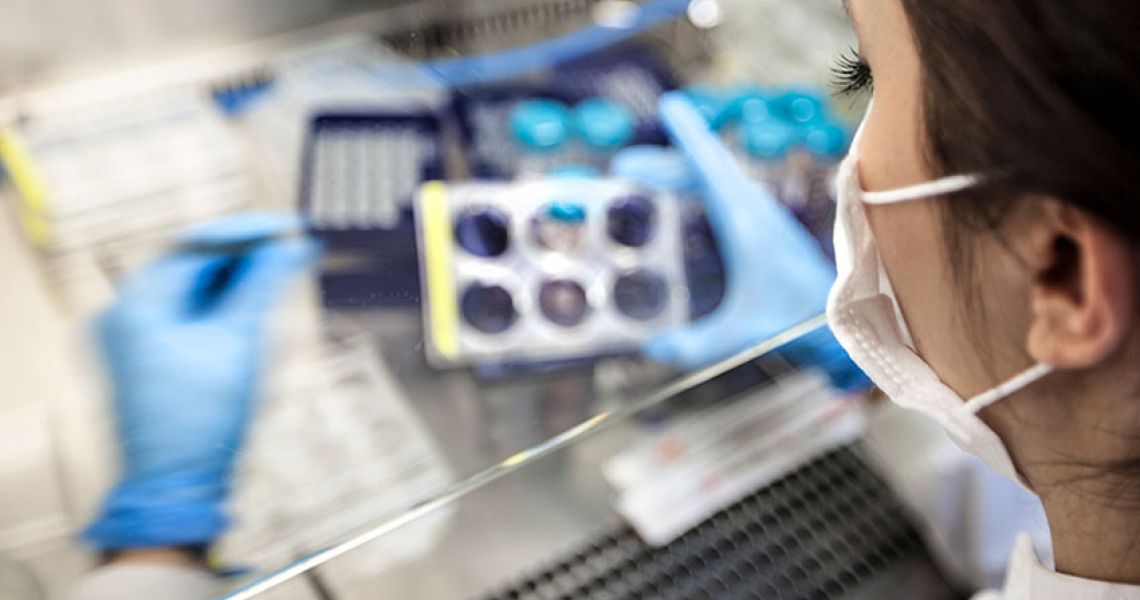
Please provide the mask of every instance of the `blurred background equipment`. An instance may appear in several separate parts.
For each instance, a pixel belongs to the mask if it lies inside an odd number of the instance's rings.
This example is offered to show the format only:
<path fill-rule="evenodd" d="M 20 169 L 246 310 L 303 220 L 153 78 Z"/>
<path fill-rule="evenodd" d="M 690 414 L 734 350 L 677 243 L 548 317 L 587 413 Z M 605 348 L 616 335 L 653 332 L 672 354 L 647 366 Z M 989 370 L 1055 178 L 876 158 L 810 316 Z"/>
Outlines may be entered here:
<path fill-rule="evenodd" d="M 821 256 L 828 255 L 834 206 L 829 183 L 861 106 L 826 91 L 830 61 L 853 42 L 839 3 L 828 0 L 208 0 L 184 5 L 130 0 L 8 0 L 0 27 L 0 251 L 12 293 L 0 295 L 6 391 L 0 409 L 6 449 L 0 484 L 7 491 L 0 514 L 0 570 L 29 597 L 59 598 L 96 560 L 72 541 L 115 477 L 117 456 L 86 329 L 90 316 L 110 300 L 121 277 L 171 246 L 175 230 L 251 207 L 297 213 L 327 251 L 312 282 L 293 291 L 277 318 L 267 388 L 236 476 L 233 512 L 238 523 L 215 548 L 219 562 L 245 571 L 231 580 L 237 597 L 307 598 L 466 598 L 502 590 L 505 597 L 745 596 L 818 593 L 839 598 L 948 597 L 981 581 L 934 567 L 893 489 L 877 477 L 878 459 L 857 440 L 880 421 L 860 399 L 833 391 L 782 335 L 742 357 L 684 374 L 636 355 L 648 336 L 716 314 L 730 284 L 724 244 L 690 164 L 673 152 L 657 106 L 662 93 L 681 90 L 748 176 L 806 226 Z M 630 158 L 648 176 L 626 181 L 613 177 Z"/>

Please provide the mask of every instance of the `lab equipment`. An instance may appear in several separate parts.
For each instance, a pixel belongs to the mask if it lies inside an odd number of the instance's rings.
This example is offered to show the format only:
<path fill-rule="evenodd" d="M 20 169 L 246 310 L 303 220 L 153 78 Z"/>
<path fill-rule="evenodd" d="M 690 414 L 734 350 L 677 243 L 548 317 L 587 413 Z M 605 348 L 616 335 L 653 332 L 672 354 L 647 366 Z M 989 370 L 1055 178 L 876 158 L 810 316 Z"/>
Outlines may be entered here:
<path fill-rule="evenodd" d="M 708 86 L 689 86 L 682 91 L 732 150 L 746 173 L 762 184 L 782 203 L 789 207 L 814 236 L 829 256 L 833 254 L 832 226 L 835 214 L 835 200 L 832 185 L 838 163 L 847 150 L 849 136 L 846 127 L 840 123 L 821 92 L 806 87 L 781 90 L 768 90 L 753 86 L 725 89 Z"/>
<path fill-rule="evenodd" d="M 566 143 L 570 135 L 570 121 L 569 110 L 564 103 L 548 99 L 533 99 L 519 102 L 511 111 L 509 119 L 511 133 L 516 141 L 528 149 L 538 151 L 556 150 Z"/>
<path fill-rule="evenodd" d="M 589 98 L 578 103 L 573 109 L 573 122 L 574 130 L 580 139 L 584 141 L 591 150 L 605 153 L 624 146 L 632 139 L 637 125 L 635 116 L 630 109 L 620 102 L 601 98 Z"/>
<path fill-rule="evenodd" d="M 416 204 L 427 300 L 425 313 L 429 358 L 437 365 L 489 362 L 532 361 L 578 358 L 634 350 L 648 335 L 688 319 L 682 203 L 672 196 L 654 193 L 622 181 L 562 178 L 511 183 L 477 182 L 452 184 L 430 183 L 422 187 Z M 488 257 L 487 247 L 502 251 Z M 473 232 L 488 234 L 485 239 L 476 238 Z"/>
<path fill-rule="evenodd" d="M 786 163 L 788 156 L 798 141 L 799 132 L 793 125 L 775 120 L 743 121 L 738 131 L 740 142 L 745 154 L 744 161 L 748 173 L 771 190 L 782 200 L 786 175 Z"/>
<path fill-rule="evenodd" d="M 526 84 L 482 85 L 457 89 L 454 96 L 454 112 L 459 120 L 468 162 L 474 175 L 485 178 L 511 179 L 521 175 L 541 175 L 565 167 L 588 167 L 604 170 L 614 151 L 626 144 L 664 144 L 665 138 L 656 117 L 656 98 L 676 85 L 651 52 L 636 46 L 618 51 L 586 56 L 536 75 Z M 534 133 L 539 130 L 549 133 L 549 137 L 542 139 Z"/>
<path fill-rule="evenodd" d="M 123 474 L 84 536 L 101 549 L 201 544 L 213 540 L 229 525 L 223 509 L 236 452 L 241 446 L 255 397 L 267 315 L 284 283 L 315 260 L 316 246 L 305 240 L 276 241 L 275 237 L 297 231 L 295 221 L 249 214 L 186 234 L 181 241 L 195 249 L 176 251 L 126 280 L 116 303 L 98 319 L 98 334 L 112 377 L 119 440 L 123 451 Z M 202 250 L 215 243 L 253 245 L 244 255 Z"/>
<path fill-rule="evenodd" d="M 738 100 L 726 91 L 712 86 L 704 85 L 691 85 L 681 89 L 690 102 L 694 105 L 713 129 L 719 130 L 729 122 L 735 112 L 738 112 Z"/>
<path fill-rule="evenodd" d="M 815 234 L 827 254 L 834 257 L 834 227 L 836 216 L 836 204 L 835 181 L 840 162 L 847 153 L 850 142 L 850 135 L 847 128 L 832 121 L 825 121 L 805 127 L 802 132 L 801 143 L 793 150 L 788 162 L 789 168 L 787 189 L 791 187 L 797 189 L 801 201 L 796 203 L 794 194 L 785 192 L 790 206 L 804 225 Z"/>
<path fill-rule="evenodd" d="M 350 323 L 334 319 L 314 328 L 323 339 L 283 359 L 266 385 L 273 390 L 252 428 L 246 449 L 235 471 L 231 503 L 235 524 L 216 547 L 218 562 L 230 567 L 270 569 L 345 539 L 368 526 L 394 516 L 445 489 L 453 480 L 452 472 L 383 360 L 373 339 Z M 322 569 L 323 585 L 334 590 L 343 589 L 430 550 L 442 534 L 455 508 L 446 507 L 386 539 L 366 546 Z M 316 315 L 315 307 L 305 306 L 305 314 Z"/>
<path fill-rule="evenodd" d="M 608 480 L 620 495 L 617 502 L 618 510 L 647 543 L 663 547 L 711 516 L 826 452 L 853 442 L 861 436 L 866 425 L 861 403 L 848 400 L 831 390 L 823 372 L 810 370 L 783 377 L 770 384 L 686 418 L 675 419 L 610 459 L 603 467 Z"/>
<path fill-rule="evenodd" d="M 817 243 L 789 211 L 764 188 L 745 174 L 702 116 L 681 93 L 667 94 L 661 101 L 661 118 L 679 150 L 687 157 L 703 187 L 704 209 L 725 263 L 726 294 L 711 315 L 648 340 L 645 349 L 649 357 L 689 370 L 731 355 L 798 322 L 803 321 L 822 310 L 835 273 Z M 614 161 L 615 174 L 640 181 L 645 178 L 643 164 L 656 169 L 663 162 L 657 158 L 643 162 L 637 156 Z M 657 173 L 649 176 L 650 181 L 661 179 Z M 765 293 L 765 290 L 781 290 L 778 294 Z"/>
<path fill-rule="evenodd" d="M 571 135 L 570 110 L 564 102 L 545 98 L 533 98 L 519 101 L 509 110 L 508 125 L 512 140 L 517 152 L 516 164 L 517 174 L 522 177 L 535 177 L 548 173 L 561 165 L 572 164 L 570 141 Z M 486 145 L 494 142 L 488 141 L 477 142 Z"/>
<path fill-rule="evenodd" d="M 432 72 L 456 87 L 467 85 L 505 80 L 517 77 L 523 74 L 558 68 L 628 39 L 651 28 L 674 21 L 684 14 L 689 0 L 650 0 L 639 5 L 630 12 L 631 20 L 617 27 L 604 24 L 595 24 L 556 38 L 528 46 L 479 57 L 439 61 L 429 65 Z"/>
<path fill-rule="evenodd" d="M 0 134 L 0 157 L 19 195 L 12 204 L 26 237 L 40 250 L 51 277 L 68 303 L 82 304 L 85 299 L 75 271 L 83 272 L 91 262 L 108 278 L 115 278 L 149 260 L 160 241 L 183 227 L 248 206 L 255 194 L 252 167 L 240 140 L 207 95 L 183 86 L 75 106 L 60 103 L 36 105 L 19 121 L 7 122 Z"/>
<path fill-rule="evenodd" d="M 871 192 L 862 190 L 858 174 L 858 144 L 840 168 L 836 247 L 839 276 L 828 300 L 827 313 L 837 338 L 873 381 L 896 403 L 923 413 L 940 423 L 959 446 L 977 456 L 994 470 L 1030 491 L 1032 486 L 1019 473 L 1001 437 L 976 413 L 1051 374 L 1054 368 L 1045 364 L 1036 364 L 967 400 L 942 382 L 935 371 L 911 348 L 909 330 L 882 264 L 865 211 L 865 204 L 887 204 L 929 199 L 976 186 L 981 178 L 976 174 L 951 176 L 899 189 Z"/>
<path fill-rule="evenodd" d="M 324 243 L 328 255 L 320 274 L 323 302 L 330 307 L 352 307 L 413 305 L 418 302 L 420 287 L 411 199 L 422 181 L 444 177 L 440 117 L 430 113 L 339 113 L 314 116 L 306 148 L 302 187 L 301 208 L 315 237 Z"/>
<path fill-rule="evenodd" d="M 823 95 L 817 91 L 804 89 L 791 89 L 783 92 L 773 99 L 772 108 L 775 116 L 786 121 L 803 125 L 809 125 L 823 121 L 827 118 L 827 106 Z"/>
<path fill-rule="evenodd" d="M 634 527 L 624 526 L 608 528 L 566 552 L 545 561 L 545 565 L 483 597 L 489 600 L 503 600 L 520 597 L 789 598 L 922 598 L 928 600 L 954 600 L 962 595 L 940 575 L 902 505 L 889 488 L 868 465 L 862 444 L 853 443 L 822 454 L 796 470 L 725 508 L 661 548 L 643 541 Z"/>

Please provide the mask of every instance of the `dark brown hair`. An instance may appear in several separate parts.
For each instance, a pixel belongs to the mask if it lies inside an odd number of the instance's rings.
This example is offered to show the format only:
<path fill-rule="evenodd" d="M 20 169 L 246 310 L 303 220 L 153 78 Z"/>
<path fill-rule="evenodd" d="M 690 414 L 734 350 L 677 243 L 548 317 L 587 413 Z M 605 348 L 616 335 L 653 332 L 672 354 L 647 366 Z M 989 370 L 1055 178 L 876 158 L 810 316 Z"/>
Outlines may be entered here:
<path fill-rule="evenodd" d="M 953 266 L 963 290 L 978 290 L 976 283 L 968 281 L 974 264 L 970 241 L 980 231 L 996 231 L 1015 204 L 1041 195 L 1057 198 L 1101 218 L 1140 248 L 1140 188 L 1134 179 L 1140 175 L 1140 0 L 901 0 L 911 25 L 923 69 L 923 114 L 928 167 L 938 176 L 980 172 L 988 178 L 981 190 L 956 195 L 953 201 L 943 203 Z M 1096 465 L 1119 477 L 1132 478 L 1140 474 L 1139 458 L 1113 465 Z M 1125 489 L 1117 487 L 1112 495 L 1118 502 Z M 1140 489 L 1134 488 L 1131 496 L 1140 500 Z M 981 309 L 978 301 L 968 310 Z"/>
<path fill-rule="evenodd" d="M 975 201 L 946 203 L 962 223 L 995 226 L 1017 196 L 1046 195 L 1066 201 L 1106 220 L 1132 239 L 1140 239 L 1140 200 L 1134 177 L 1140 175 L 1140 3 L 1135 0 L 901 0 L 909 19 L 924 68 L 924 113 L 929 165 L 938 174 L 989 173 L 991 191 L 1003 193 L 975 194 Z"/>

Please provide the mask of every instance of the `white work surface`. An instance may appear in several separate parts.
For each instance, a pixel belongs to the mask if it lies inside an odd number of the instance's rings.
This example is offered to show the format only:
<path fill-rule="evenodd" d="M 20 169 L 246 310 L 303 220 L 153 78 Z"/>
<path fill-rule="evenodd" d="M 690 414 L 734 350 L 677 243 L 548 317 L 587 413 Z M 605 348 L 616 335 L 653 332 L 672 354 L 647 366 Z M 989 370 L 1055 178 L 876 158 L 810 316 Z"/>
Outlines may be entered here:
<path fill-rule="evenodd" d="M 92 507 L 70 505 L 80 498 L 94 498 L 110 477 L 111 456 L 104 439 L 106 423 L 98 418 L 100 397 L 89 359 L 82 350 L 82 318 L 67 316 L 58 297 L 54 296 L 34 251 L 25 241 L 6 203 L 0 213 L 0 270 L 5 276 L 4 292 L 0 293 L 0 329 L 5 333 L 0 348 L 0 377 L 5 391 L 0 396 L 0 491 L 0 558 L 30 569 L 45 588 L 48 597 L 59 597 L 67 583 L 90 566 L 90 559 L 73 540 L 80 525 L 78 515 L 88 514 Z M 98 285 L 89 288 L 91 305 L 97 305 L 109 290 Z"/>

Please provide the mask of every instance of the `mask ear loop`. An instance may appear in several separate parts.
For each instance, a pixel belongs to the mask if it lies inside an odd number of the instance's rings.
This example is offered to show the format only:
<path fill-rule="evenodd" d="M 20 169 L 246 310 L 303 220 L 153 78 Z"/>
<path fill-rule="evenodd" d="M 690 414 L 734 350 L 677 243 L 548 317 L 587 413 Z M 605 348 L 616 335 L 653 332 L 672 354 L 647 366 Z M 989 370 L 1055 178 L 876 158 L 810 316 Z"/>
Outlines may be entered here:
<path fill-rule="evenodd" d="M 862 201 L 866 204 L 889 204 L 941 196 L 969 189 L 978 185 L 982 180 L 981 176 L 973 174 L 948 177 L 915 185 L 879 192 L 862 192 Z M 975 414 L 996 402 L 1017 392 L 1048 375 L 1055 370 L 1051 365 L 1039 364 L 1025 370 L 992 389 L 966 401 L 963 406 L 964 410 Z M 895 301 L 896 317 L 899 323 L 905 323 Z M 881 277 L 889 283 L 889 279 L 885 275 L 885 271 L 881 271 Z M 904 328 L 904 336 L 909 337 L 909 332 Z"/>
<path fill-rule="evenodd" d="M 977 186 L 982 179 L 976 175 L 957 175 L 906 187 L 891 190 L 875 192 L 864 191 L 862 195 L 863 202 L 867 204 L 888 204 L 940 196 L 961 191 Z"/>
<path fill-rule="evenodd" d="M 1038 364 L 1033 366 L 994 388 L 970 399 L 964 405 L 964 409 L 975 414 L 998 401 L 1023 389 L 1054 371 L 1054 367 L 1044 364 Z"/>

